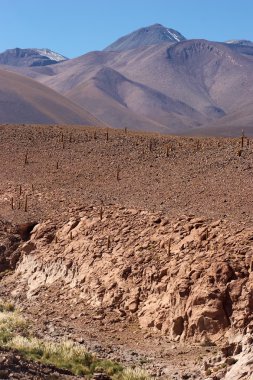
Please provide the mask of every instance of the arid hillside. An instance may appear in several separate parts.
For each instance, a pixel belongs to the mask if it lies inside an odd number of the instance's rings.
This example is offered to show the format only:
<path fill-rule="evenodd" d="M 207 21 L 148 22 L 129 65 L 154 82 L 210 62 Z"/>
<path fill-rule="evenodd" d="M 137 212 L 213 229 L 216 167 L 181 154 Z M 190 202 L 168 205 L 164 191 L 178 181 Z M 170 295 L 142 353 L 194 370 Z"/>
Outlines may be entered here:
<path fill-rule="evenodd" d="M 226 218 L 232 223 L 240 221 L 246 223 L 252 223 L 252 182 L 253 160 L 252 140 L 244 139 L 244 147 L 241 152 L 241 137 L 232 139 L 218 138 L 186 138 L 135 133 L 127 131 L 123 131 L 77 127 L 47 126 L 26 125 L 26 126 L 5 125 L 0 127 L 0 157 L 2 164 L 1 169 L 0 198 L 2 214 L 7 218 L 16 222 L 31 219 L 41 220 L 52 217 L 64 218 L 71 208 L 75 208 L 92 205 L 115 204 L 158 212 L 166 212 L 170 218 L 186 214 L 212 218 Z M 27 212 L 24 212 L 25 195 L 27 198 Z M 13 197 L 13 210 L 10 206 Z"/>
<path fill-rule="evenodd" d="M 81 124 L 98 126 L 103 124 L 87 111 L 71 101 L 49 88 L 32 80 L 32 79 L 10 72 L 4 70 L 0 70 L 0 117 L 1 123 L 52 123 Z"/>
<path fill-rule="evenodd" d="M 67 337 L 87 346 L 101 356 L 144 368 L 153 376 L 175 379 L 211 379 L 248 380 L 253 372 L 251 358 L 253 266 L 252 257 L 252 186 L 253 152 L 251 139 L 239 137 L 234 139 L 216 138 L 186 138 L 146 134 L 108 129 L 57 126 L 19 125 L 5 125 L 0 127 L 0 146 L 1 172 L 0 195 L 1 216 L 0 297 L 6 299 L 11 298 L 35 324 L 39 336 L 56 339 Z"/>

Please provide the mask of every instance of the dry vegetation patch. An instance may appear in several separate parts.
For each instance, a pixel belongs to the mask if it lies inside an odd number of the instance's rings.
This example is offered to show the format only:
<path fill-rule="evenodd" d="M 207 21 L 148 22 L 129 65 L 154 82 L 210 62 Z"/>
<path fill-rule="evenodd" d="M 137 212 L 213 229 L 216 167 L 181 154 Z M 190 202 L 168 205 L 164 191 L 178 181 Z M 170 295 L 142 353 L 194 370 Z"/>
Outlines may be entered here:
<path fill-rule="evenodd" d="M 17 311 L 12 303 L 0 301 L 0 348 L 8 348 L 16 350 L 26 358 L 34 361 L 38 361 L 46 365 L 53 365 L 58 368 L 62 369 L 66 369 L 76 375 L 81 375 L 91 377 L 94 373 L 99 372 L 105 373 L 116 380 L 145 380 L 150 378 L 147 372 L 138 368 L 134 369 L 128 368 L 124 369 L 121 364 L 108 360 L 100 359 L 94 354 L 88 351 L 84 346 L 70 340 L 50 341 L 37 338 L 33 335 L 32 331 L 35 327 Z"/>

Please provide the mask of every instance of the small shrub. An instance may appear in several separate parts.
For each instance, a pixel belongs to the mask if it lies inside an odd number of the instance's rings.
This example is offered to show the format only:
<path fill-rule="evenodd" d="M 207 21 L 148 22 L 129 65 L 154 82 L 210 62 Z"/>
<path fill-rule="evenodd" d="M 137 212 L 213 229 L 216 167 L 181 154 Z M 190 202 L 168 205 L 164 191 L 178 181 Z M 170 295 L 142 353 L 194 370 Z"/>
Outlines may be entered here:
<path fill-rule="evenodd" d="M 0 312 L 14 312 L 15 308 L 14 304 L 10 302 L 5 302 L 0 300 Z"/>
<path fill-rule="evenodd" d="M 8 330 L 11 333 L 15 334 L 22 333 L 23 335 L 27 335 L 28 331 L 28 323 L 18 312 L 14 312 L 2 311 L 4 312 L 0 312 L 0 331 L 4 330 Z"/>
<path fill-rule="evenodd" d="M 209 376 L 213 373 L 212 372 L 210 368 L 205 371 L 205 372 L 207 376 Z"/>
<path fill-rule="evenodd" d="M 5 328 L 1 328 L 0 331 L 0 345 L 5 345 L 12 339 L 13 335 L 11 331 Z"/>
<path fill-rule="evenodd" d="M 92 364 L 91 369 L 92 367 L 92 373 L 97 372 L 105 372 L 110 376 L 112 376 L 123 371 L 123 368 L 119 363 L 108 360 L 97 360 Z"/>
<path fill-rule="evenodd" d="M 145 370 L 136 368 L 137 369 L 135 369 L 128 368 L 123 371 L 121 376 L 121 380 L 150 380 L 150 376 L 149 375 Z"/>
<path fill-rule="evenodd" d="M 0 311 L 0 345 L 6 345 L 13 337 L 16 331 L 21 330 L 23 330 L 22 329 L 24 325 L 24 320 L 19 318 L 16 313 L 9 312 L 5 311 Z M 1 304 L 1 310 L 4 310 L 5 308 L 3 304 Z"/>

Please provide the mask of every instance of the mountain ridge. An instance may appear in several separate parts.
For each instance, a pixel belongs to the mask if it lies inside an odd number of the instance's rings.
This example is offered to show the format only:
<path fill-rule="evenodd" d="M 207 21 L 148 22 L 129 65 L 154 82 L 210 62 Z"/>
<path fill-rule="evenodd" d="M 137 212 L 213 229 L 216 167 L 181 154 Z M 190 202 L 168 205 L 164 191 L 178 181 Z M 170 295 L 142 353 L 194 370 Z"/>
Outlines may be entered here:
<path fill-rule="evenodd" d="M 154 24 L 147 27 L 141 28 L 122 37 L 118 39 L 114 42 L 105 48 L 104 51 L 123 51 L 144 46 L 155 45 L 164 42 L 173 42 L 171 43 L 179 42 L 185 40 L 185 38 L 182 34 L 175 30 L 170 28 L 167 28 L 160 24 Z"/>
<path fill-rule="evenodd" d="M 26 49 L 18 48 L 8 49 L 1 53 L 0 54 L 0 64 L 21 67 L 46 66 L 49 65 L 56 64 L 63 61 L 68 60 L 68 58 L 47 48 L 40 49 L 36 48 L 24 48 Z"/>

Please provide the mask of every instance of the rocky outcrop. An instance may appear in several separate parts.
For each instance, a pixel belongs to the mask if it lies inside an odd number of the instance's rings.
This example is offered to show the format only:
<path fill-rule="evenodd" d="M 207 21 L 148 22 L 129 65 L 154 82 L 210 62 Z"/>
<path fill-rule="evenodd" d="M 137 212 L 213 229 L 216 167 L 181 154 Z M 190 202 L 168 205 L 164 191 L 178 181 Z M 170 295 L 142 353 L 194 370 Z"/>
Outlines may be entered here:
<path fill-rule="evenodd" d="M 13 226 L 5 221 L 1 220 L 0 223 L 0 275 L 5 272 L 9 270 L 14 270 L 18 261 L 20 257 L 19 245 L 21 240 L 18 234 L 16 234 Z"/>
<path fill-rule="evenodd" d="M 169 220 L 169 216 L 115 207 L 92 207 L 81 210 L 63 226 L 56 226 L 49 222 L 39 224 L 33 229 L 30 240 L 24 243 L 21 248 L 22 256 L 16 271 L 20 292 L 26 289 L 28 298 L 37 294 L 39 289 L 53 285 L 65 286 L 70 289 L 75 289 L 84 305 L 88 305 L 96 310 L 115 311 L 126 318 L 137 317 L 141 327 L 167 335 L 171 339 L 177 341 L 196 341 L 204 344 L 219 343 L 235 331 L 243 332 L 252 320 L 253 302 L 253 283 L 252 258 L 253 230 L 242 227 L 236 228 L 230 225 L 224 220 L 210 221 L 192 216 L 183 216 L 176 221 Z"/>
<path fill-rule="evenodd" d="M 227 372 L 223 380 L 252 379 L 253 369 L 253 349 L 252 345 L 253 341 L 252 334 L 252 326 L 248 333 L 244 336 L 239 336 L 237 339 L 237 343 L 233 352 L 234 356 L 229 358 L 225 361 L 232 364 L 232 366 Z"/>
<path fill-rule="evenodd" d="M 230 343 L 223 347 L 222 350 L 223 355 L 221 356 L 219 355 L 208 362 L 204 362 L 204 369 L 207 376 L 205 380 L 251 380 L 253 372 L 253 353 L 252 344 L 253 340 L 252 335 L 252 326 L 248 326 L 247 333 L 243 335 L 241 334 L 231 337 Z"/>

